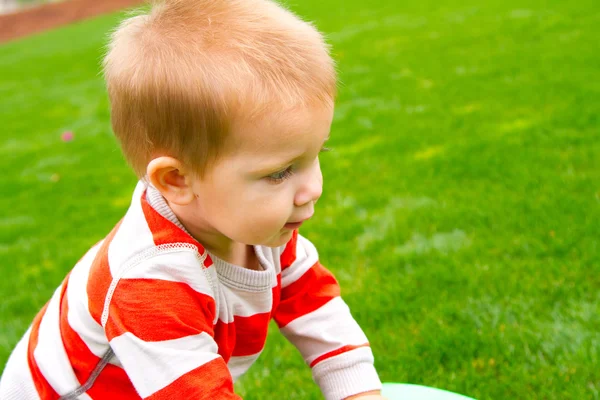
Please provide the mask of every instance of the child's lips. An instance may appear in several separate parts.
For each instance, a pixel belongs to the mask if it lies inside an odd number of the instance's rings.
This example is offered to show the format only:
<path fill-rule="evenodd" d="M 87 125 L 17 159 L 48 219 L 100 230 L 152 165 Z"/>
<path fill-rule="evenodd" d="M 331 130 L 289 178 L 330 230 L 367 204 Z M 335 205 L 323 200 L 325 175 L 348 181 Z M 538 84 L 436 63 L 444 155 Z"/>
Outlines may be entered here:
<path fill-rule="evenodd" d="M 299 222 L 293 223 L 289 223 L 285 224 L 285 228 L 292 230 L 298 229 L 303 223 L 303 221 Z"/>
<path fill-rule="evenodd" d="M 292 222 L 285 224 L 285 228 L 293 230 L 298 229 L 303 223 L 304 222 L 312 217 L 312 215 L 307 218 L 301 220 L 297 222 Z"/>

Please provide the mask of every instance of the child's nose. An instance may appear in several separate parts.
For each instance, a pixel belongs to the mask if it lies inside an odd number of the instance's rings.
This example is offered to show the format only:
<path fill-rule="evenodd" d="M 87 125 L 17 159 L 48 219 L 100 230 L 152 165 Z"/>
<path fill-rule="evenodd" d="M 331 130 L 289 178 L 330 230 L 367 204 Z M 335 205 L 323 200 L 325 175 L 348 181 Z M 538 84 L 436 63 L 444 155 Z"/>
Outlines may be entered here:
<path fill-rule="evenodd" d="M 323 189 L 323 181 L 321 171 L 318 166 L 313 173 L 309 176 L 300 189 L 296 194 L 294 202 L 297 207 L 300 207 L 312 202 L 315 203 L 321 197 Z"/>

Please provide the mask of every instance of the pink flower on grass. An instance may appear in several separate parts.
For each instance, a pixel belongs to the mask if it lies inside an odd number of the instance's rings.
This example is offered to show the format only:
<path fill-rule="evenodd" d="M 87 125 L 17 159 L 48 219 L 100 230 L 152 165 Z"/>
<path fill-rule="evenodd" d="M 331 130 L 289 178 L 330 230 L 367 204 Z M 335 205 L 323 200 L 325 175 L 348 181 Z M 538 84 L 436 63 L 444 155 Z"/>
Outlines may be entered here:
<path fill-rule="evenodd" d="M 74 139 L 74 135 L 73 132 L 69 131 L 65 131 L 61 136 L 61 138 L 64 142 L 68 142 L 73 140 Z"/>

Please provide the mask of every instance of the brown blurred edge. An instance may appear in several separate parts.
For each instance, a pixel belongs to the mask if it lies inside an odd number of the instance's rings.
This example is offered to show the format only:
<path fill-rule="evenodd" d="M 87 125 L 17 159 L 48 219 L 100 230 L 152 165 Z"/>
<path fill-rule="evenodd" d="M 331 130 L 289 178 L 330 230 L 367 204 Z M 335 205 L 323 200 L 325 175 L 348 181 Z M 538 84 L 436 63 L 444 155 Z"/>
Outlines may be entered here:
<path fill-rule="evenodd" d="M 142 0 L 67 0 L 58 2 L 45 4 L 25 9 L 7 14 L 0 14 L 0 43 L 9 41 L 64 25 L 100 15 L 141 4 L 145 1 Z"/>

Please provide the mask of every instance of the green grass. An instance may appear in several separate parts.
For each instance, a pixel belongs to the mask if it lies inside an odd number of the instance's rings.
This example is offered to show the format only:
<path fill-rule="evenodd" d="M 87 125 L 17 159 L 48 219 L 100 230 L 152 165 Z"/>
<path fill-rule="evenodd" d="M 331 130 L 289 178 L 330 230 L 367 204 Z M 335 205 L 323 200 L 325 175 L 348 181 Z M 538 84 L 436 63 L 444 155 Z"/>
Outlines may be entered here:
<path fill-rule="evenodd" d="M 342 83 L 330 144 L 336 151 L 323 156 L 325 191 L 315 218 L 302 232 L 318 245 L 323 262 L 338 275 L 345 298 L 371 340 L 381 380 L 415 383 L 443 388 L 481 399 L 600 399 L 600 101 L 600 5 L 595 1 L 477 1 L 367 2 L 356 0 L 304 0 L 289 5 L 326 32 L 338 62 Z M 110 131 L 107 99 L 98 69 L 106 34 L 122 15 L 112 15 L 0 46 L 0 166 L 1 170 L 0 263 L 0 365 L 4 363 L 14 345 L 67 272 L 89 246 L 102 238 L 125 211 L 135 180 L 122 159 Z M 246 399 L 317 399 L 320 395 L 298 353 L 273 329 L 261 359 L 236 386 Z M 75 132 L 75 140 L 66 144 L 59 139 L 65 129 Z"/>

